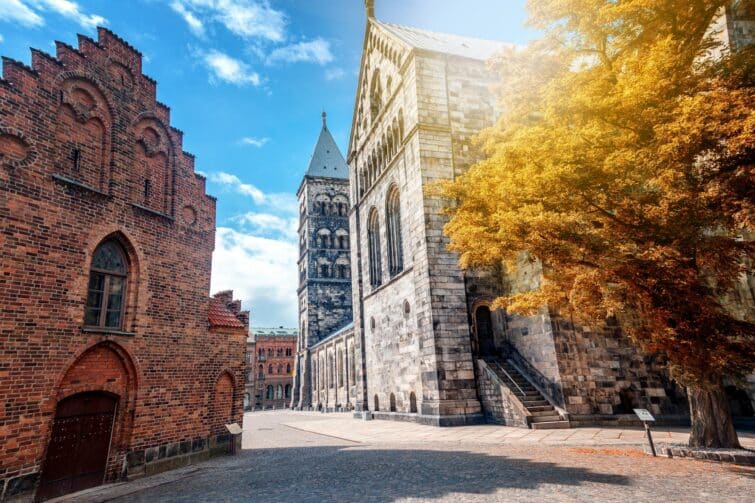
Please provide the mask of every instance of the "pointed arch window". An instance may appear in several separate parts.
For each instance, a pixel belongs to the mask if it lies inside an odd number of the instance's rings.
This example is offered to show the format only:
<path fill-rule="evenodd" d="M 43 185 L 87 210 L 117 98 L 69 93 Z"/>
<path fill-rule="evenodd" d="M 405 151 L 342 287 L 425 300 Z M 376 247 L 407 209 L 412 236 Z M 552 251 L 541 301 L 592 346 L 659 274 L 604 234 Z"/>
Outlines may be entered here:
<path fill-rule="evenodd" d="M 382 284 L 382 275 L 381 256 L 379 230 L 379 222 L 377 209 L 373 208 L 370 213 L 368 223 L 368 249 L 369 261 L 370 283 L 374 288 Z"/>
<path fill-rule="evenodd" d="M 128 277 L 128 264 L 125 252 L 117 242 L 111 239 L 101 244 L 94 252 L 91 265 L 85 314 L 85 326 L 119 329 L 123 326 L 125 295 Z"/>
<path fill-rule="evenodd" d="M 403 271 L 404 267 L 403 258 L 403 248 L 401 227 L 400 206 L 400 200 L 398 188 L 394 185 L 389 191 L 386 203 L 386 219 L 387 231 L 388 251 L 389 273 L 391 277 L 396 275 Z"/>
<path fill-rule="evenodd" d="M 370 90 L 370 110 L 371 120 L 375 121 L 382 107 L 382 89 L 380 80 L 380 73 L 377 69 L 373 75 Z"/>

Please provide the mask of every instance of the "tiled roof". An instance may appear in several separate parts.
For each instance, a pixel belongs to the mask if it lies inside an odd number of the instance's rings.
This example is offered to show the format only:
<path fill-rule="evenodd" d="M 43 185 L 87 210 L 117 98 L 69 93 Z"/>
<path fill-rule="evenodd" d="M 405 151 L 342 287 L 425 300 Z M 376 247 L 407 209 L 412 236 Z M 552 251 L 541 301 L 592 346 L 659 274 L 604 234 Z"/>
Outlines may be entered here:
<path fill-rule="evenodd" d="M 308 176 L 338 178 L 343 178 L 347 179 L 349 176 L 349 170 L 345 160 L 327 127 L 326 120 L 326 115 L 323 111 L 323 125 L 306 173 Z"/>
<path fill-rule="evenodd" d="M 397 37 L 406 44 L 419 49 L 435 52 L 449 54 L 473 59 L 486 60 L 508 45 L 503 42 L 466 37 L 451 34 L 441 33 L 388 23 L 374 21 L 379 25 Z"/>
<path fill-rule="evenodd" d="M 240 328 L 246 328 L 244 324 L 229 310 L 221 300 L 211 297 L 208 312 L 208 320 L 211 327 Z"/>

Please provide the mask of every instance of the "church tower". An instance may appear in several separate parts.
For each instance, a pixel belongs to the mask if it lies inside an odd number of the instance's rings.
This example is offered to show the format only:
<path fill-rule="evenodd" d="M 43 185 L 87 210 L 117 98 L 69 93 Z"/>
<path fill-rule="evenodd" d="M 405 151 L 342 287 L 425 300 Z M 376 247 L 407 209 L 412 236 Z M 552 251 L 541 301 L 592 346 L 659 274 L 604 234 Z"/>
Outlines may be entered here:
<path fill-rule="evenodd" d="M 349 220 L 349 173 L 347 165 L 327 126 L 326 113 L 322 113 L 322 128 L 308 167 L 297 193 L 299 208 L 299 239 L 300 245 L 298 298 L 299 302 L 299 323 L 300 333 L 293 403 L 293 407 L 310 407 L 311 401 L 308 379 L 309 367 L 308 354 L 313 345 L 352 322 L 352 301 Z"/>

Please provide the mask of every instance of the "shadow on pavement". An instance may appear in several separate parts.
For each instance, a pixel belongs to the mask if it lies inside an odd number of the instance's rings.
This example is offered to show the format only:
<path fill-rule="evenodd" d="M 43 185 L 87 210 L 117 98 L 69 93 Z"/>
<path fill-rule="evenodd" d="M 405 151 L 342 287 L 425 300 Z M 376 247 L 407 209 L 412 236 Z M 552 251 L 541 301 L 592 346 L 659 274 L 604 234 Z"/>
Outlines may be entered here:
<path fill-rule="evenodd" d="M 115 501 L 245 501 L 266 502 L 299 501 L 389 501 L 407 498 L 425 499 L 442 497 L 451 493 L 491 494 L 500 489 L 535 489 L 545 484 L 558 484 L 562 486 L 578 486 L 584 484 L 629 485 L 628 477 L 518 458 L 461 451 L 379 449 L 360 447 L 328 447 L 309 448 L 257 449 L 246 450 L 229 461 L 207 469 L 188 479 L 131 495 Z"/>

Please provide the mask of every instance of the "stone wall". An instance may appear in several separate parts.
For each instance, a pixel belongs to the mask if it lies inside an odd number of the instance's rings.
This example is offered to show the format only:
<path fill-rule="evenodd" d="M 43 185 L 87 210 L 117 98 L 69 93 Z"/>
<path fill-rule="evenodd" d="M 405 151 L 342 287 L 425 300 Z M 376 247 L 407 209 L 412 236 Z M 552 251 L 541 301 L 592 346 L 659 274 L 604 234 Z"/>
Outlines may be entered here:
<path fill-rule="evenodd" d="M 490 423 L 529 428 L 528 416 L 522 405 L 517 404 L 518 400 L 513 394 L 509 387 L 503 384 L 498 378 L 493 371 L 488 368 L 484 361 L 478 360 L 476 368 L 479 393 L 486 421 Z"/>

